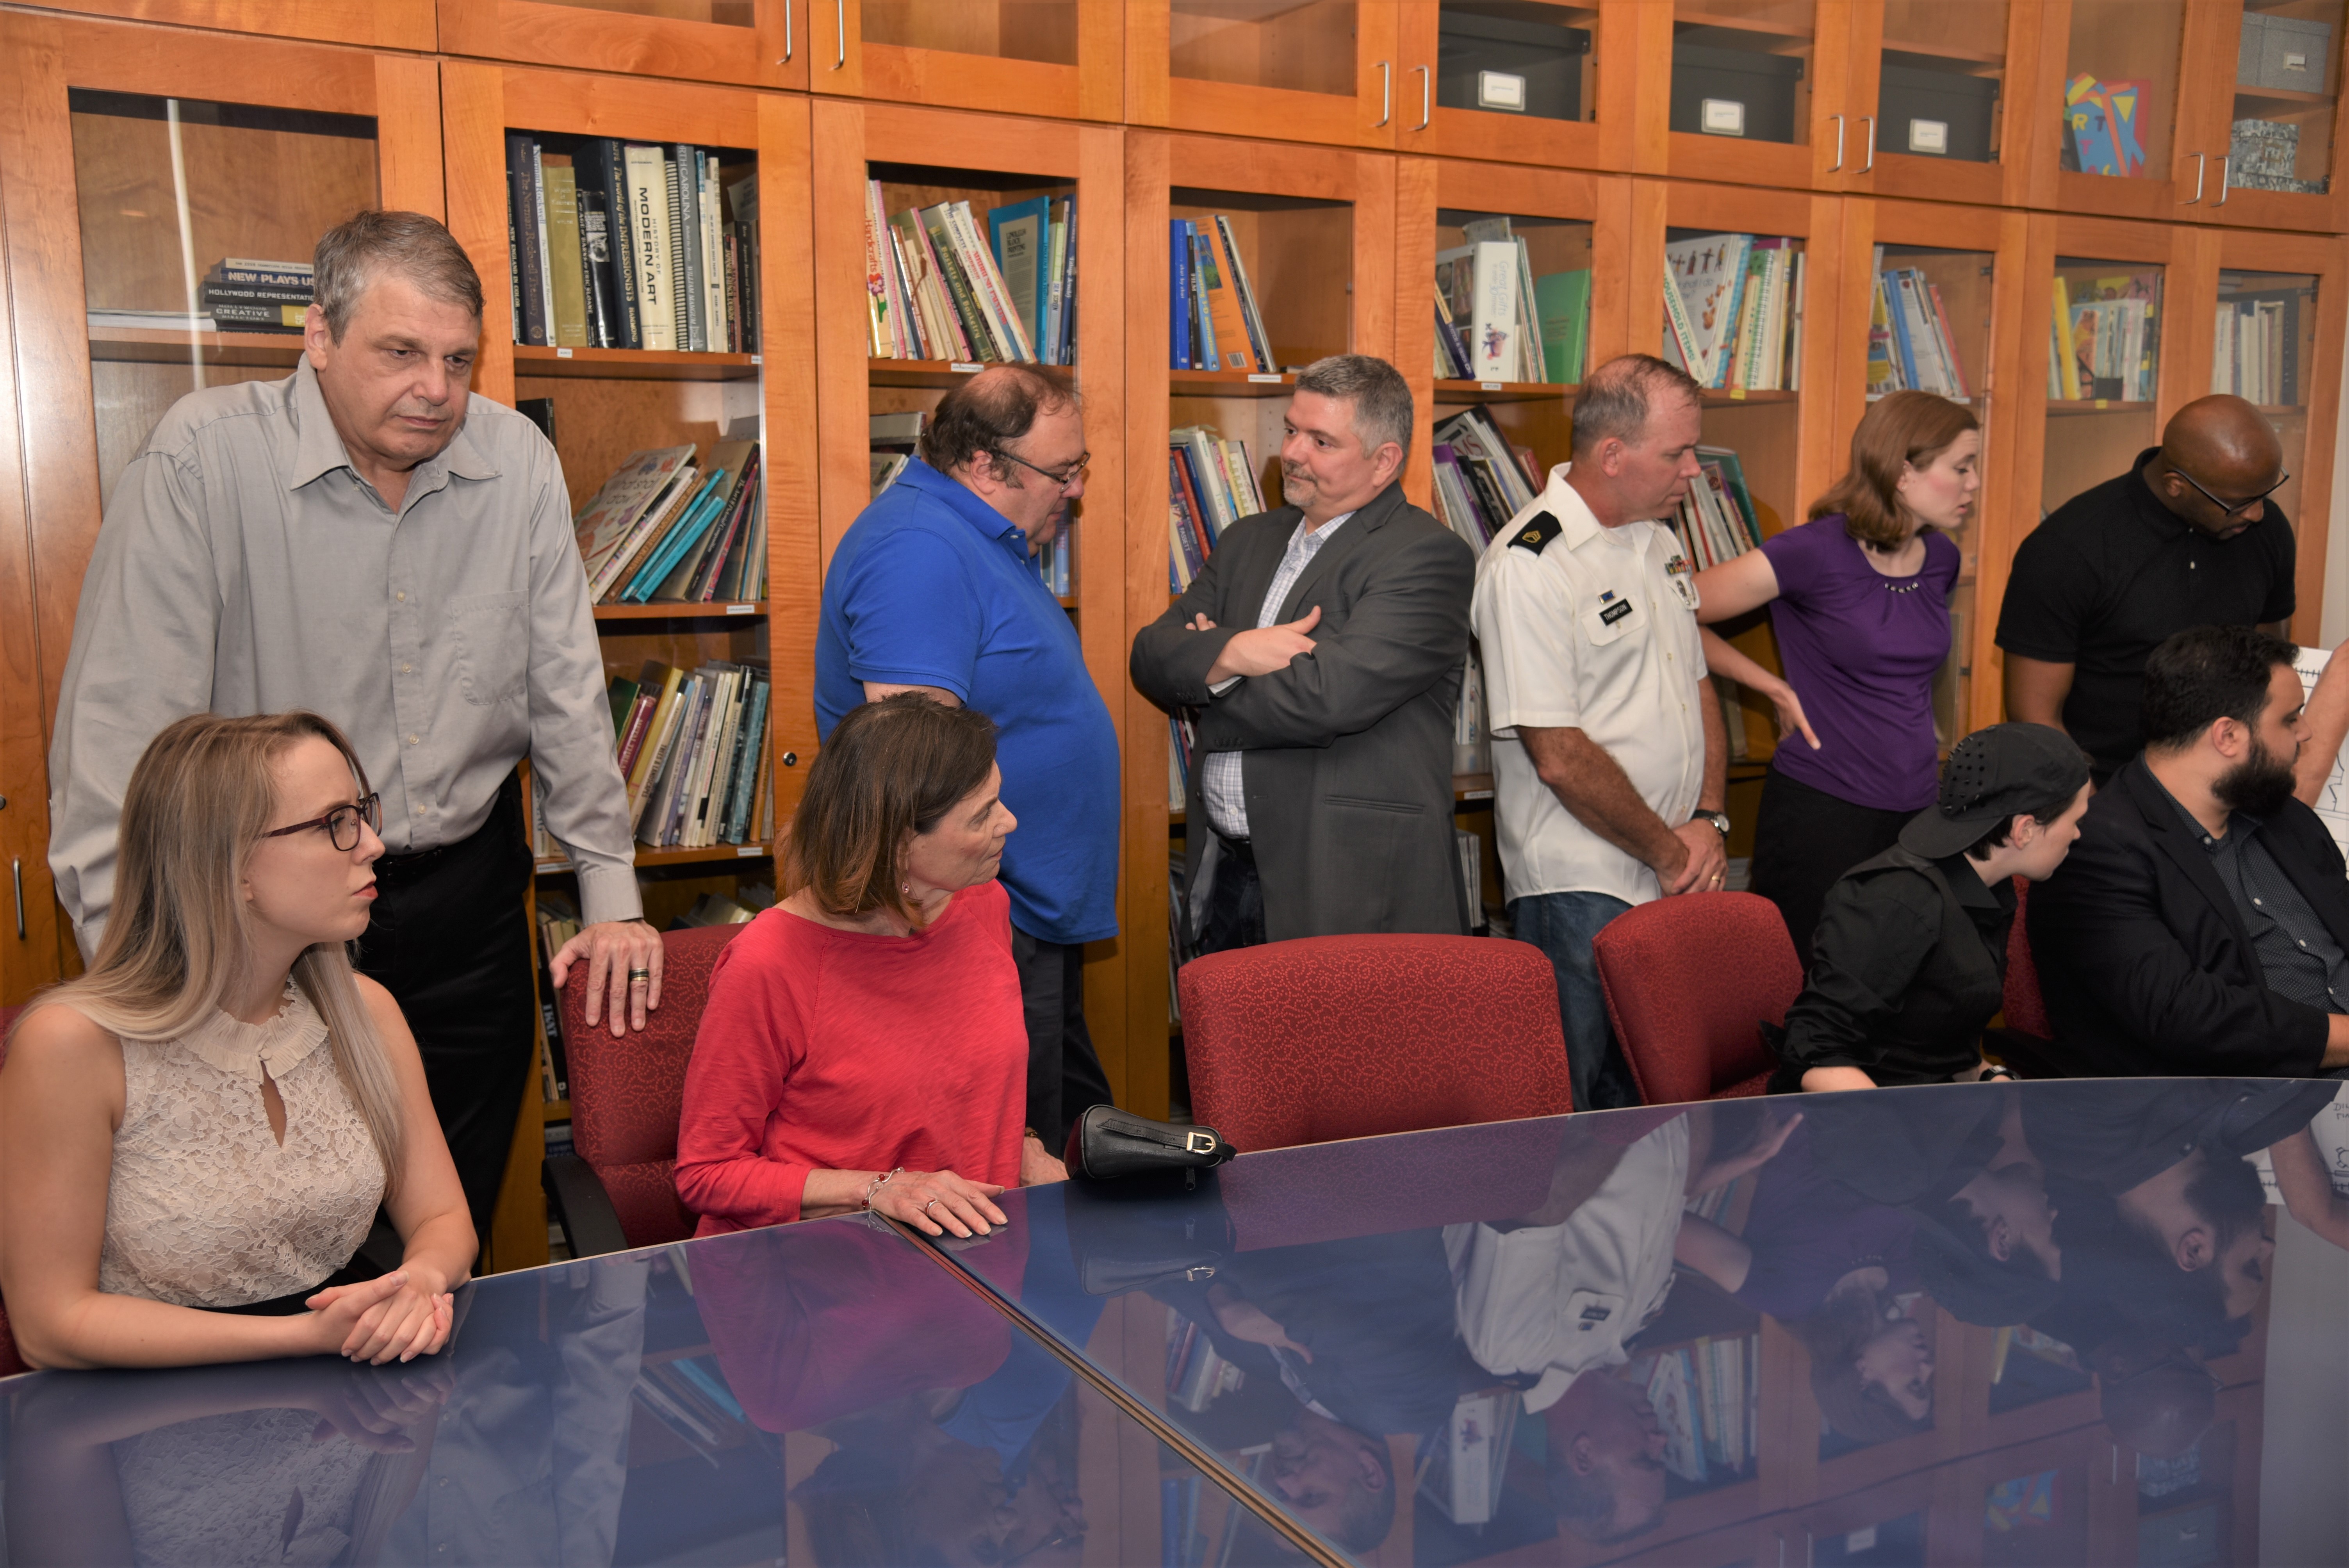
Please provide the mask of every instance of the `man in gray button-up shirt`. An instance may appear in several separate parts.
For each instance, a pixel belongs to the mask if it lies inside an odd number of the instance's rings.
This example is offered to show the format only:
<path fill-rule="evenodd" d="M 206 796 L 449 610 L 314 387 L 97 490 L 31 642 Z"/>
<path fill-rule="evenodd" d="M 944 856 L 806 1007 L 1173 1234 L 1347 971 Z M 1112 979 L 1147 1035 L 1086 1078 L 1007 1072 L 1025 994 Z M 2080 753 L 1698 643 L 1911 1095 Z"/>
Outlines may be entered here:
<path fill-rule="evenodd" d="M 53 872 L 85 954 L 96 952 L 111 900 L 118 813 L 132 767 L 157 731 L 185 714 L 316 710 L 347 731 L 383 805 L 377 913 L 357 957 L 407 1011 L 478 1227 L 492 1208 L 528 1074 L 533 1016 L 523 897 L 530 871 L 520 799 L 505 781 L 525 754 L 546 789 L 546 823 L 576 864 L 586 932 L 554 959 L 557 976 L 585 960 L 617 1025 L 657 1000 L 660 938 L 641 922 L 624 782 L 616 769 L 595 630 L 556 452 L 516 411 L 467 395 L 483 297 L 473 267 L 442 225 L 417 213 L 361 213 L 321 240 L 303 364 L 288 379 L 200 390 L 173 405 L 116 484 L 84 583 L 50 754 Z"/>

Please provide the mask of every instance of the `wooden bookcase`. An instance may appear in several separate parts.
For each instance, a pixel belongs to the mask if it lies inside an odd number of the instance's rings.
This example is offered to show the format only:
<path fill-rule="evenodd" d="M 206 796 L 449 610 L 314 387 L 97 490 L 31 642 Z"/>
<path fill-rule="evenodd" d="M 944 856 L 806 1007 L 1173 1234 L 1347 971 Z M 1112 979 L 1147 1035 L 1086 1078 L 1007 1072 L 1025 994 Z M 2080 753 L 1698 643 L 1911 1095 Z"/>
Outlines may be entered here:
<path fill-rule="evenodd" d="M 1559 30 L 1547 41 L 1552 50 L 1581 43 L 1584 52 L 1572 70 L 1575 119 L 1563 118 L 1563 106 L 1543 90 L 1568 68 L 1549 56 L 1510 74 L 1526 77 L 1526 95 L 1543 94 L 1542 108 L 1530 101 L 1523 110 L 1483 107 L 1479 69 L 1487 58 L 1511 65 L 1506 43 L 1495 38 L 1486 56 L 1455 32 L 1452 51 L 1445 50 L 1445 7 L 1435 0 L 1408 0 L 1401 5 L 1392 145 L 1406 152 L 1549 167 L 1660 172 L 1662 169 L 1661 71 L 1669 67 L 1671 7 L 1631 0 L 1584 0 L 1545 6 L 1538 26 Z M 1510 34 L 1527 38 L 1525 15 L 1516 15 Z M 1455 19 L 1453 26 L 1477 25 L 1472 16 Z M 1463 63 L 1448 66 L 1447 51 Z"/>
<path fill-rule="evenodd" d="M 630 8 L 568 0 L 433 0 L 440 51 L 450 54 L 547 66 L 754 87 L 805 89 L 809 81 L 809 24 L 816 0 L 676 0 Z"/>
<path fill-rule="evenodd" d="M 770 668 L 769 773 L 777 822 L 786 820 L 814 744 L 810 681 L 820 572 L 815 545 L 814 388 L 802 376 L 766 376 L 766 364 L 805 365 L 813 349 L 809 236 L 788 216 L 809 209 L 809 112 L 804 99 L 641 78 L 606 78 L 452 60 L 440 67 L 450 190 L 458 194 L 448 222 L 490 286 L 475 389 L 499 401 L 552 399 L 557 447 L 575 511 L 629 451 L 654 446 L 711 442 L 740 419 L 760 421 L 768 530 L 768 597 L 746 604 L 597 606 L 606 675 L 633 676 L 648 658 L 690 671 L 710 659 L 766 661 Z M 510 129 L 559 136 L 629 138 L 718 149 L 727 161 L 754 163 L 761 212 L 761 352 L 747 354 L 565 349 L 516 346 L 508 292 L 493 286 L 509 274 L 503 134 Z M 732 892 L 745 876 L 772 881 L 771 841 L 696 849 L 636 849 L 648 919 L 663 927 L 707 892 Z M 548 1236 L 538 1176 L 544 1122 L 568 1119 L 568 1103 L 528 1093 L 490 1243 L 499 1267 L 544 1260 Z M 540 864 L 539 883 L 571 876 L 559 860 Z M 533 951 L 537 952 L 536 888 L 531 900 Z"/>
<path fill-rule="evenodd" d="M 1885 0 L 1840 8 L 1848 31 L 1846 84 L 1837 108 L 1846 117 L 1847 155 L 1837 186 L 1846 191 L 1946 201 L 2013 205 L 2023 201 L 2046 114 L 2060 98 L 2060 84 L 2052 98 L 2040 76 L 2043 5 L 2036 0 L 1984 0 L 1956 5 L 1935 0 Z M 1987 108 L 1987 146 L 1973 144 L 1962 101 L 1990 87 L 1996 91 L 1995 108 Z M 1936 124 L 1944 151 L 1931 151 Z M 1909 126 L 1918 119 L 1929 124 L 1912 136 Z"/>
<path fill-rule="evenodd" d="M 47 857 L 44 755 L 85 571 L 110 485 L 170 402 L 202 385 L 283 377 L 294 369 L 299 339 L 290 335 L 160 333 L 91 324 L 92 308 L 186 312 L 196 272 L 222 256 L 307 255 L 318 232 L 358 207 L 380 203 L 441 212 L 440 139 L 433 63 L 409 56 L 16 12 L 0 16 L 0 165 L 6 169 L 5 232 L 16 381 L 19 470 L 24 513 L 11 541 L 29 568 L 5 649 L 38 706 L 28 717 L 9 707 L 8 788 L 0 839 L 26 914 L 11 953 L 9 1001 L 22 1001 L 36 981 L 79 972 L 72 930 L 57 910 Z M 222 106 L 213 96 L 223 81 L 268 83 L 243 105 Z M 183 248 L 171 155 L 177 135 L 188 222 Z"/>
<path fill-rule="evenodd" d="M 52 0 L 42 8 L 100 17 L 125 17 L 182 27 L 250 34 L 270 37 L 348 44 L 379 48 L 429 53 L 436 46 L 434 0 Z M 233 74 L 218 79 L 237 80 Z"/>
<path fill-rule="evenodd" d="M 805 0 L 811 39 L 807 83 L 816 93 L 862 98 L 879 104 L 919 105 L 1110 122 L 1120 119 L 1124 105 L 1124 53 L 1129 8 L 1118 0 Z"/>
<path fill-rule="evenodd" d="M 1128 551 L 1123 359 L 1127 323 L 1118 306 L 1115 281 L 1123 273 L 1127 232 L 1118 219 L 1124 188 L 1123 130 L 1061 121 L 818 98 L 812 105 L 817 415 L 823 452 L 821 556 L 825 562 L 870 499 L 869 416 L 936 406 L 946 390 L 970 373 L 947 362 L 870 358 L 864 242 L 867 181 L 881 180 L 887 213 L 945 201 L 968 201 L 983 230 L 988 211 L 1039 194 L 1075 197 L 1078 288 L 1076 377 L 1092 461 L 1083 497 L 1073 510 L 1071 592 L 1063 601 L 1077 627 L 1088 667 L 1122 736 L 1127 727 L 1124 576 Z M 1123 914 L 1131 882 L 1120 892 L 1122 939 L 1092 944 L 1084 963 L 1088 1021 L 1105 1070 L 1123 1104 L 1130 1093 L 1147 1096 L 1155 1046 L 1137 1063 L 1126 1035 L 1124 995 L 1133 926 Z"/>
<path fill-rule="evenodd" d="M 1126 122 L 1212 134 L 1291 139 L 1335 146 L 1392 147 L 1407 86 L 1396 46 L 1402 6 L 1381 0 L 1310 0 L 1297 5 L 1232 5 L 1221 0 L 1132 0 L 1126 7 Z"/>
<path fill-rule="evenodd" d="M 1245 443 L 1268 505 L 1278 506 L 1278 448 L 1294 377 L 1286 373 L 1205 372 L 1171 368 L 1169 221 L 1227 214 L 1258 302 L 1276 366 L 1295 368 L 1330 353 L 1360 352 L 1392 357 L 1395 351 L 1396 184 L 1393 158 L 1364 152 L 1134 130 L 1125 136 L 1125 447 L 1133 457 L 1127 472 L 1128 533 L 1123 582 L 1127 639 L 1169 608 L 1167 470 L 1159 458 L 1174 428 L 1203 424 Z M 1121 686 L 1123 727 L 1127 1041 L 1137 1111 L 1155 1117 L 1166 1109 L 1167 1060 L 1154 1042 L 1169 1038 L 1167 856 L 1181 854 L 1170 838 L 1167 716 L 1128 685 Z"/>

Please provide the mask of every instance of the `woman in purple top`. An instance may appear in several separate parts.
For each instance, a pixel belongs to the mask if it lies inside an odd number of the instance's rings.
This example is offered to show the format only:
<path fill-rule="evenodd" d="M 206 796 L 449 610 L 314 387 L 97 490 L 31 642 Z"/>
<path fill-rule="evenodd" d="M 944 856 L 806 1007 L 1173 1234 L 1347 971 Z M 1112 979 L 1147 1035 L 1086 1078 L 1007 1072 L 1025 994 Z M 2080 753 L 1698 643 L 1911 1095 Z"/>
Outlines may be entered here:
<path fill-rule="evenodd" d="M 1907 820 L 1936 799 L 1938 755 L 1930 688 L 1951 649 L 1950 593 L 1961 570 L 1960 550 L 1943 534 L 1965 521 L 1978 493 L 1981 438 L 1975 417 L 1963 406 L 1919 391 L 1898 391 L 1871 405 L 1853 434 L 1850 470 L 1810 509 L 1810 521 L 1697 576 L 1701 623 L 1723 622 L 1768 603 L 1785 678 L 1764 669 L 1709 630 L 1703 634 L 1709 668 L 1772 698 L 1784 731 L 1761 794 L 1751 888 L 1778 904 L 1803 963 L 1827 890 L 1849 868 L 1892 847 Z"/>

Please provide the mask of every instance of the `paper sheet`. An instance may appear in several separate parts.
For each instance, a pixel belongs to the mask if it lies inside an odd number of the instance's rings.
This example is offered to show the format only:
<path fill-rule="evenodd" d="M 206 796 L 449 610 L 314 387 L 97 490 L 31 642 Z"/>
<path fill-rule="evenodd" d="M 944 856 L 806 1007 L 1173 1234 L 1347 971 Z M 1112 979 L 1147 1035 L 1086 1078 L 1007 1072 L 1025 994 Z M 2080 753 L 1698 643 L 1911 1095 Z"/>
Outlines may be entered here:
<path fill-rule="evenodd" d="M 2344 758 L 2349 758 L 2349 746 L 2344 746 L 2343 755 L 2335 758 L 2328 779 L 2313 808 L 2345 856 L 2349 858 L 2349 769 L 2344 769 Z M 2305 694 L 2312 693 L 2329 659 L 2330 651 L 2321 648 L 2301 647 L 2294 663 Z"/>

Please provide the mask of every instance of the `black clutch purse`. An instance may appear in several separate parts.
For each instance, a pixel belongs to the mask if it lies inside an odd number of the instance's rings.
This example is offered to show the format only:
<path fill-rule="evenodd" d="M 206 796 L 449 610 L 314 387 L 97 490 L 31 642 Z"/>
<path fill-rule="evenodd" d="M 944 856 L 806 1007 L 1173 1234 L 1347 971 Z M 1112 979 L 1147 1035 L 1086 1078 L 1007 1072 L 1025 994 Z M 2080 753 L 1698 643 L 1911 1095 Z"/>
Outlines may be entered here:
<path fill-rule="evenodd" d="M 1195 1172 L 1227 1162 L 1237 1152 L 1211 1128 L 1179 1126 L 1142 1118 L 1109 1105 L 1096 1105 L 1084 1111 L 1071 1130 L 1063 1159 L 1071 1175 L 1098 1181 L 1178 1171 L 1185 1172 L 1187 1185 L 1195 1181 Z"/>

